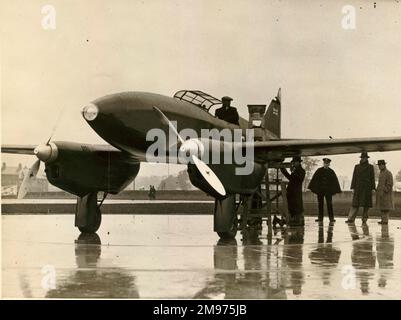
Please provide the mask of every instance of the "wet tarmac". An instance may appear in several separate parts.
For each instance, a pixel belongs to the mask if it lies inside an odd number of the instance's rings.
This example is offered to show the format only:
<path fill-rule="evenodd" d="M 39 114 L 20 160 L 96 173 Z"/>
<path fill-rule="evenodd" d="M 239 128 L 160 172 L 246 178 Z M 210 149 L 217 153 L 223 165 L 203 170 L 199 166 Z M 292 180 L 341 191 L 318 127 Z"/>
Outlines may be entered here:
<path fill-rule="evenodd" d="M 370 220 L 367 226 L 361 226 L 360 220 L 350 227 L 340 217 L 333 227 L 327 223 L 319 227 L 312 217 L 306 217 L 306 227 L 278 230 L 269 239 L 266 227 L 261 234 L 238 233 L 237 238 L 231 241 L 220 241 L 212 230 L 213 216 L 175 215 L 104 215 L 101 228 L 96 235 L 80 235 L 74 224 L 74 215 L 34 215 L 2 216 L 2 294 L 4 298 L 148 298 L 267 299 L 401 299 L 401 220 L 393 220 L 388 227 L 378 225 L 375 219 Z"/>

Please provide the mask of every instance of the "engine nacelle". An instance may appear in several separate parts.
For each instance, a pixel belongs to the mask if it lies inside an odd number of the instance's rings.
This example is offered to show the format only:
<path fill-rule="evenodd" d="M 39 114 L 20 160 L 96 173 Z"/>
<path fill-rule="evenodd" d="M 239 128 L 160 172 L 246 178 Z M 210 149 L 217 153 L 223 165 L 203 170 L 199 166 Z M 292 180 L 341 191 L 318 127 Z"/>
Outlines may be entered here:
<path fill-rule="evenodd" d="M 260 185 L 266 171 L 266 167 L 262 164 L 254 162 L 253 171 L 248 175 L 240 175 L 236 174 L 236 170 L 237 166 L 234 164 L 208 164 L 208 165 L 220 180 L 224 187 L 227 195 L 234 194 L 252 194 Z M 222 198 L 213 188 L 212 189 L 199 172 L 195 165 L 189 163 L 188 168 L 188 174 L 192 184 L 201 190 L 218 199 Z"/>
<path fill-rule="evenodd" d="M 139 173 L 140 163 L 133 163 L 132 160 L 123 153 L 117 150 L 99 150 L 94 148 L 90 145 L 86 145 L 68 142 L 52 142 L 56 145 L 57 151 L 57 157 L 50 162 L 46 162 L 46 167 L 45 171 L 48 179 L 51 184 L 57 187 L 73 194 L 81 197 L 91 192 L 102 191 L 115 194 L 122 190 L 132 182 Z"/>

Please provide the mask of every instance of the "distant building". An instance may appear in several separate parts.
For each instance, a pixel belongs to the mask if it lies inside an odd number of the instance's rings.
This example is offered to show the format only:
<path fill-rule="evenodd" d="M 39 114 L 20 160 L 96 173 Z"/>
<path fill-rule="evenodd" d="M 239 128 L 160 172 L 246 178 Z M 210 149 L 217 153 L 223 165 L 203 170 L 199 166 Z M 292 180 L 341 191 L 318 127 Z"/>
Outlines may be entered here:
<path fill-rule="evenodd" d="M 22 177 L 22 171 L 23 169 L 21 164 L 18 165 L 18 167 L 8 167 L 5 162 L 2 163 L 1 174 L 1 182 L 2 186 L 11 186 L 18 185 L 19 181 Z"/>

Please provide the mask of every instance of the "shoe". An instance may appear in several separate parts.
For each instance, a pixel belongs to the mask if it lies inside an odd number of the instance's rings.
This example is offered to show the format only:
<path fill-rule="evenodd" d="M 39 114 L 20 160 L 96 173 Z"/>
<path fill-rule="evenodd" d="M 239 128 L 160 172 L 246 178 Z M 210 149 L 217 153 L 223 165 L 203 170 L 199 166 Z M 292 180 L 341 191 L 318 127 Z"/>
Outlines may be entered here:
<path fill-rule="evenodd" d="M 315 222 L 323 222 L 323 220 L 319 219 L 315 219 Z"/>
<path fill-rule="evenodd" d="M 337 220 L 334 219 L 330 220 L 330 223 L 335 223 L 336 221 Z"/>
<path fill-rule="evenodd" d="M 347 219 L 345 222 L 345 223 L 350 224 L 354 223 L 354 221 Z"/>
<path fill-rule="evenodd" d="M 388 225 L 388 222 L 379 221 L 378 224 L 384 225 Z"/>

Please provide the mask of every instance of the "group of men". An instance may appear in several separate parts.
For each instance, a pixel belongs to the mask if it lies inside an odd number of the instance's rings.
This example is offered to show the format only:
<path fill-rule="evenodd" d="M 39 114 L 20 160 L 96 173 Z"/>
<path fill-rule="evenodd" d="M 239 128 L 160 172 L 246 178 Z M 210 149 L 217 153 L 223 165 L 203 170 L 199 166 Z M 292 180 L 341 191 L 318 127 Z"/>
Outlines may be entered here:
<path fill-rule="evenodd" d="M 372 200 L 372 191 L 376 190 L 376 206 L 381 212 L 381 220 L 378 224 L 388 224 L 389 218 L 389 212 L 394 208 L 392 192 L 393 188 L 393 177 L 391 172 L 387 169 L 385 160 L 379 160 L 377 164 L 380 170 L 377 187 L 375 181 L 375 173 L 373 165 L 368 162 L 369 157 L 367 152 L 362 152 L 360 158 L 360 163 L 355 165 L 351 185 L 353 193 L 352 205 L 346 223 L 354 223 L 355 219 L 360 208 L 363 208 L 362 219 L 362 223 L 366 224 L 368 217 L 368 210 L 373 207 Z M 318 203 L 318 217 L 315 222 L 323 222 L 324 200 L 326 201 L 328 215 L 331 223 L 335 223 L 332 199 L 333 195 L 341 192 L 341 188 L 335 172 L 330 167 L 331 160 L 328 158 L 324 158 L 322 167 L 316 170 L 308 186 L 311 191 L 317 195 Z M 287 188 L 287 198 L 289 214 L 289 225 L 304 225 L 302 192 L 305 175 L 305 170 L 301 167 L 302 159 L 299 157 L 294 157 L 291 162 L 291 174 L 285 168 L 281 169 L 282 173 L 289 181 Z"/>
<path fill-rule="evenodd" d="M 376 206 L 381 212 L 381 219 L 380 224 L 388 224 L 389 217 L 389 213 L 393 208 L 392 190 L 393 188 L 393 177 L 391 172 L 387 170 L 385 160 L 379 160 L 377 164 L 380 170 L 377 189 L 375 185 L 375 174 L 373 165 L 369 164 L 367 152 L 362 152 L 360 158 L 360 163 L 355 165 L 351 185 L 353 192 L 353 196 L 352 205 L 346 223 L 354 223 L 355 219 L 360 208 L 363 208 L 362 218 L 362 222 L 366 223 L 368 219 L 368 211 L 372 206 L 372 191 L 376 189 Z M 315 222 L 323 222 L 324 200 L 326 200 L 328 215 L 331 223 L 335 223 L 332 199 L 333 195 L 341 193 L 341 188 L 335 172 L 330 167 L 331 160 L 328 158 L 324 158 L 322 167 L 315 172 L 307 188 L 317 195 L 318 203 L 318 217 Z M 280 170 L 289 181 L 287 188 L 287 198 L 289 214 L 289 225 L 304 225 L 303 210 L 303 202 L 302 195 L 305 172 L 301 164 L 302 160 L 301 157 L 294 157 L 291 162 L 291 173 L 284 168 Z M 234 124 L 239 124 L 239 116 L 236 108 L 231 106 L 232 98 L 226 96 L 222 98 L 222 107 L 216 110 L 215 116 L 221 119 Z"/>

